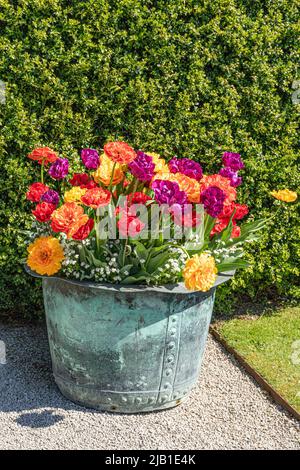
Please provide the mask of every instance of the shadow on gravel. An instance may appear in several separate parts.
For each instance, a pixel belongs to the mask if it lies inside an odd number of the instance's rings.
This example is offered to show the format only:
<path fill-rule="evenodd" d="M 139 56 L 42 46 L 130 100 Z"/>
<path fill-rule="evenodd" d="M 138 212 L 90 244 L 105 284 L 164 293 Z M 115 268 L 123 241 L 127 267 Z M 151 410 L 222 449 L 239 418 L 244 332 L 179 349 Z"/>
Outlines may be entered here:
<path fill-rule="evenodd" d="M 54 425 L 65 418 L 61 415 L 57 414 L 52 414 L 55 412 L 50 410 L 46 410 L 40 413 L 34 412 L 21 414 L 15 421 L 20 425 L 24 427 L 37 428 L 45 428 Z"/>
<path fill-rule="evenodd" d="M 46 325 L 13 326 L 0 323 L 0 341 L 5 342 L 6 354 L 6 364 L 0 364 L 0 412 L 26 412 L 15 420 L 22 426 L 37 427 L 37 428 L 51 426 L 64 418 L 55 413 L 58 407 L 64 410 L 83 410 L 87 412 L 95 413 L 95 410 L 90 410 L 75 404 L 63 397 L 56 386 L 52 373 L 49 348 L 46 329 Z M 45 410 L 45 408 L 54 408 L 54 410 Z"/>
<path fill-rule="evenodd" d="M 0 341 L 5 342 L 6 358 L 6 364 L 0 364 L 0 412 L 16 412 L 21 414 L 15 419 L 18 424 L 25 427 L 38 428 L 49 427 L 64 419 L 64 416 L 59 415 L 59 409 L 66 411 L 82 411 L 93 414 L 108 413 L 83 407 L 68 400 L 62 395 L 56 385 L 53 377 L 47 333 L 45 324 L 38 325 L 14 326 L 0 323 Z M 163 413 L 167 410 L 157 410 L 157 414 Z M 114 415 L 119 414 L 113 411 Z M 153 415 L 153 412 L 148 412 Z"/>

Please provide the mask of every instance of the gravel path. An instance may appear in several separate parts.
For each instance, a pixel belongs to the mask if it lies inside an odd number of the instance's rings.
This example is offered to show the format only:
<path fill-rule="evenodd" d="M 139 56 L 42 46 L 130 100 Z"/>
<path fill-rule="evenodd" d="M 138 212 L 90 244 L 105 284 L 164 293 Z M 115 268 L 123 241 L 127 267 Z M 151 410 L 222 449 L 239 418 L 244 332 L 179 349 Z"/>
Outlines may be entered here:
<path fill-rule="evenodd" d="M 300 425 L 280 408 L 271 401 L 268 397 L 222 348 L 216 341 L 209 337 L 201 379 L 189 399 L 180 406 L 167 411 L 137 415 L 121 415 L 101 413 L 82 408 L 66 400 L 59 392 L 52 378 L 45 327 L 9 327 L 0 324 L 0 340 L 5 341 L 7 350 L 7 365 L 0 365 L 0 449 L 194 449 L 300 449 Z"/>

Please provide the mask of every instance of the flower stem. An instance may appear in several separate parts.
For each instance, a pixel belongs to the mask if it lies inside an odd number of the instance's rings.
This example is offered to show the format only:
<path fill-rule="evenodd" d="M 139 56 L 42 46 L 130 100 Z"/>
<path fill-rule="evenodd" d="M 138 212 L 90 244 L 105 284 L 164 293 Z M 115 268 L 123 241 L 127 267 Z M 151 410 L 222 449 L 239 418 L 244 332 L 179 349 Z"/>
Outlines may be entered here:
<path fill-rule="evenodd" d="M 190 256 L 187 250 L 182 246 L 179 247 L 187 256 L 189 260 Z"/>
<path fill-rule="evenodd" d="M 126 250 L 128 238 L 124 239 L 124 244 L 122 256 L 122 265 L 124 268 L 125 264 L 126 254 Z"/>
<path fill-rule="evenodd" d="M 114 175 L 115 167 L 116 167 L 116 163 L 115 161 L 112 169 L 111 179 L 110 177 L 109 191 L 111 192 L 112 188 L 112 184 Z"/>
<path fill-rule="evenodd" d="M 164 240 L 163 237 L 163 226 L 162 221 L 163 223 L 163 214 L 161 210 L 159 213 L 158 225 L 159 237 L 159 242 L 162 244 Z"/>
<path fill-rule="evenodd" d="M 136 192 L 139 182 L 137 179 L 134 183 L 134 186 L 133 186 L 130 198 L 128 202 L 130 206 L 134 193 Z"/>
<path fill-rule="evenodd" d="M 96 214 L 98 213 L 96 211 L 95 221 L 96 225 L 95 229 L 96 237 L 96 253 L 99 254 L 100 250 L 100 246 L 101 244 L 99 234 L 99 230 L 100 216 Z"/>
<path fill-rule="evenodd" d="M 41 165 L 41 182 L 44 183 L 44 160 L 43 158 Z"/>

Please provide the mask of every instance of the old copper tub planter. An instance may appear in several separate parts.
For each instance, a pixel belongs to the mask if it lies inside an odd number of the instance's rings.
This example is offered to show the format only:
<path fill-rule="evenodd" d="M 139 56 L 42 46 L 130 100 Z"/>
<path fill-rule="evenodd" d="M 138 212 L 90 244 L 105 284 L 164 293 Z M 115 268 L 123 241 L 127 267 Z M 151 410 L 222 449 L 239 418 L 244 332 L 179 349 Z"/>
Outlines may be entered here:
<path fill-rule="evenodd" d="M 101 410 L 129 413 L 147 412 L 176 406 L 186 397 L 198 378 L 213 308 L 216 287 L 231 278 L 233 273 L 227 273 L 219 276 L 211 291 L 204 293 L 187 291 L 182 284 L 157 287 L 135 286 L 123 286 L 66 280 L 58 277 L 43 277 L 42 281 L 49 342 L 52 361 L 54 378 L 62 394 L 71 400 L 84 406 Z M 37 276 L 26 268 L 31 275 Z"/>

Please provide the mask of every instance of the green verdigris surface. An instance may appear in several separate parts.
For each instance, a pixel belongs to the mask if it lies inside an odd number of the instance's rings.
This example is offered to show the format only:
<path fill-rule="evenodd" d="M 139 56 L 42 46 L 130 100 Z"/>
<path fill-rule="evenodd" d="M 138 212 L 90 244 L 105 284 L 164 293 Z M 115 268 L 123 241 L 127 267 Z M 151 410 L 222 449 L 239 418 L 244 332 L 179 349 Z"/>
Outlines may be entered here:
<path fill-rule="evenodd" d="M 104 410 L 129 413 L 161 409 L 178 405 L 197 381 L 213 308 L 215 287 L 207 293 L 194 292 L 190 293 L 181 287 L 146 288 L 140 287 L 132 288 L 109 286 L 68 281 L 56 278 L 43 278 L 44 299 L 51 355 L 55 380 L 63 394 L 72 400 L 88 407 Z M 219 278 L 217 284 L 223 282 L 229 277 Z"/>

